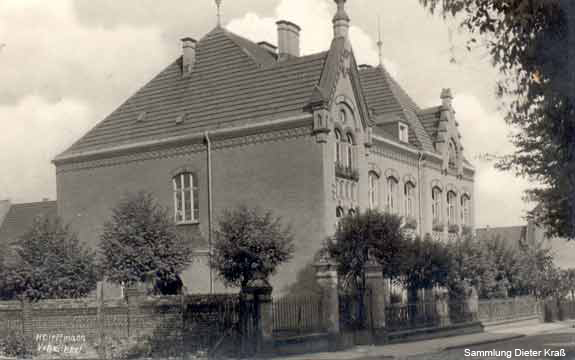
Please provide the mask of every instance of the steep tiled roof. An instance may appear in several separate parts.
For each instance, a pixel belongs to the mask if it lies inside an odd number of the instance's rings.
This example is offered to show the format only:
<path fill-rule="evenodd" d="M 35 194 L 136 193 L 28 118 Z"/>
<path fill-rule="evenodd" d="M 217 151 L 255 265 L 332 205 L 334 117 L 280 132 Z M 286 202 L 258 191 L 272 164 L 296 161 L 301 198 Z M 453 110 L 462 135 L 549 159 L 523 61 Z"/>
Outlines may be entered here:
<path fill-rule="evenodd" d="M 420 119 L 421 123 L 429 135 L 434 139 L 437 135 L 438 123 L 440 119 L 440 112 L 441 106 L 433 107 L 421 110 L 418 114 Z"/>
<path fill-rule="evenodd" d="M 419 120 L 418 113 L 420 109 L 417 105 L 382 65 L 377 67 L 365 67 L 360 71 L 361 81 L 367 101 L 368 106 L 375 111 L 377 118 L 388 121 L 394 117 L 400 118 L 408 122 L 409 126 L 409 142 L 418 148 L 427 151 L 435 151 L 430 136 Z"/>
<path fill-rule="evenodd" d="M 55 218 L 57 215 L 57 205 L 56 201 L 43 201 L 43 202 L 19 204 L 13 204 L 7 214 L 0 228 L 0 244 L 10 243 L 16 240 L 27 232 L 37 217 Z"/>
<path fill-rule="evenodd" d="M 276 62 L 270 53 L 253 43 L 218 27 L 206 35 L 197 45 L 197 59 L 190 77 L 183 77 L 181 71 L 181 58 L 175 61 L 76 143 L 62 155 L 69 155 L 116 146 L 175 136 L 187 133 L 191 134 L 231 126 L 238 126 L 302 113 L 319 81 L 328 52 Z M 139 114 L 147 113 L 142 121 L 137 121 Z M 183 123 L 176 124 L 176 120 L 185 115 Z"/>

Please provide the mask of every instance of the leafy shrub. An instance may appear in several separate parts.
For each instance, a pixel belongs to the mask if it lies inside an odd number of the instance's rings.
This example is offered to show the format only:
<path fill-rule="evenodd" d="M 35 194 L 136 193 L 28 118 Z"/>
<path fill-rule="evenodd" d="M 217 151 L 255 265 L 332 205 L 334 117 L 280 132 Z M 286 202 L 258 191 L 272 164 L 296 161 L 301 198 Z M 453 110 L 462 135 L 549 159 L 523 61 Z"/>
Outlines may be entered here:
<path fill-rule="evenodd" d="M 23 335 L 20 331 L 4 329 L 0 329 L 0 355 L 8 357 L 20 358 L 31 357 L 37 354 L 37 344 L 33 337 Z"/>

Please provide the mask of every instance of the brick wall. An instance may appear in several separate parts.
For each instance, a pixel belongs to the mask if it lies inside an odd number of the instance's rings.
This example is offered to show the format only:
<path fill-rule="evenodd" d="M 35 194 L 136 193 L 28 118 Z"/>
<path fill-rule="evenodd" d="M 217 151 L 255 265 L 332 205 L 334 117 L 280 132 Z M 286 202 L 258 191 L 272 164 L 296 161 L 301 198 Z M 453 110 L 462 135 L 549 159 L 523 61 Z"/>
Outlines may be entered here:
<path fill-rule="evenodd" d="M 84 337 L 89 348 L 97 342 L 102 334 L 116 338 L 125 338 L 137 336 L 147 336 L 160 343 L 171 339 L 186 344 L 194 350 L 208 349 L 226 334 L 233 338 L 239 322 L 239 296 L 231 294 L 221 295 L 167 296 L 157 297 L 131 296 L 124 300 L 105 300 L 100 303 L 94 298 L 67 300 L 46 300 L 33 303 L 9 302 L 0 302 L 0 329 L 13 329 L 38 339 L 54 337 Z"/>

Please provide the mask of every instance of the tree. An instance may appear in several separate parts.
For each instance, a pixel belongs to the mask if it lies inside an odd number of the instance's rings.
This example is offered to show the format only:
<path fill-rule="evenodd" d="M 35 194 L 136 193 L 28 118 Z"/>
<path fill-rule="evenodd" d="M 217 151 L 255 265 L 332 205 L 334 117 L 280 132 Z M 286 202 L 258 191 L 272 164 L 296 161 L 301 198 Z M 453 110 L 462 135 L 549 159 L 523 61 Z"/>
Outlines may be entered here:
<path fill-rule="evenodd" d="M 414 303 L 417 299 L 417 290 L 424 289 L 431 289 L 436 286 L 447 286 L 451 260 L 447 247 L 442 243 L 432 240 L 430 236 L 427 236 L 423 239 L 417 237 L 411 240 L 406 239 L 403 248 L 403 253 L 400 259 L 401 265 L 401 282 L 409 291 L 409 301 Z"/>
<path fill-rule="evenodd" d="M 111 219 L 105 223 L 100 244 L 101 261 L 103 273 L 107 280 L 115 284 L 129 286 L 153 280 L 158 291 L 171 294 L 181 292 L 181 281 L 178 275 L 192 263 L 192 251 L 191 242 L 178 234 L 172 219 L 168 214 L 167 210 L 158 205 L 150 193 L 142 192 L 126 195 L 112 211 Z M 173 284 L 177 284 L 175 290 Z"/>
<path fill-rule="evenodd" d="M 420 0 L 421 4 L 432 12 L 439 10 L 445 15 L 451 14 L 462 20 L 461 25 L 473 34 L 470 45 L 478 43 L 477 33 L 485 39 L 493 62 L 504 76 L 498 87 L 498 94 L 510 100 L 507 106 L 507 122 L 518 130 L 511 138 L 517 150 L 499 160 L 496 166 L 501 169 L 513 171 L 540 184 L 529 189 L 526 194 L 528 198 L 541 204 L 540 211 L 533 211 L 528 215 L 546 228 L 549 235 L 575 239 L 575 63 L 575 2 L 571 0 Z"/>
<path fill-rule="evenodd" d="M 371 260 L 375 260 L 383 266 L 384 276 L 391 278 L 396 277 L 400 274 L 399 259 L 403 244 L 404 237 L 402 233 L 401 218 L 398 216 L 373 210 L 369 210 L 352 215 L 348 215 L 340 220 L 334 237 L 326 242 L 327 253 L 338 263 L 338 272 L 345 279 L 344 283 L 349 284 L 350 289 L 365 290 L 365 265 Z"/>
<path fill-rule="evenodd" d="M 294 250 L 293 237 L 290 228 L 283 225 L 280 217 L 276 218 L 271 211 L 265 212 L 258 208 L 249 208 L 245 206 L 241 206 L 236 209 L 225 211 L 219 222 L 219 229 L 213 247 L 213 253 L 211 265 L 218 273 L 225 285 L 244 288 L 248 286 L 251 281 L 260 277 L 267 278 L 276 273 L 279 266 L 292 258 Z"/>
<path fill-rule="evenodd" d="M 466 236 L 448 245 L 448 250 L 451 262 L 447 284 L 450 294 L 454 298 L 463 297 L 466 287 L 473 286 L 478 290 L 478 294 L 480 298 L 492 298 L 505 296 L 507 291 L 507 284 L 497 281 L 497 277 L 496 265 L 493 258 L 489 253 L 484 243 L 471 236 Z"/>
<path fill-rule="evenodd" d="M 71 233 L 68 227 L 63 225 L 60 219 L 37 219 L 29 230 L 12 248 L 12 259 L 2 262 L 0 269 L 2 279 L 0 283 L 0 296 L 5 299 L 26 299 L 31 300 L 84 297 L 96 288 L 98 277 L 98 271 L 95 253 L 81 244 L 75 234 Z"/>

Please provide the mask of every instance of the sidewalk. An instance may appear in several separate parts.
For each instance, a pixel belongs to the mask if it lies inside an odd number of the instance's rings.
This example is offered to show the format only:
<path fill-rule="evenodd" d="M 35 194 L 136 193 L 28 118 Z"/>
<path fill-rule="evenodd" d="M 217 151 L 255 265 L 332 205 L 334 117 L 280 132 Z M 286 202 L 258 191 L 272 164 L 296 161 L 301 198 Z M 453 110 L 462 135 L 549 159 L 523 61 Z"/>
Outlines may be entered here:
<path fill-rule="evenodd" d="M 356 359 L 360 360 L 399 359 L 411 356 L 434 353 L 440 352 L 446 350 L 466 347 L 510 340 L 526 336 L 550 332 L 573 327 L 574 322 L 570 321 L 551 323 L 539 323 L 538 320 L 531 320 L 510 324 L 486 327 L 484 332 L 475 334 L 457 336 L 397 344 L 380 346 L 358 346 L 348 350 L 337 352 L 320 353 L 292 356 L 274 358 L 274 360 L 323 360 Z"/>

